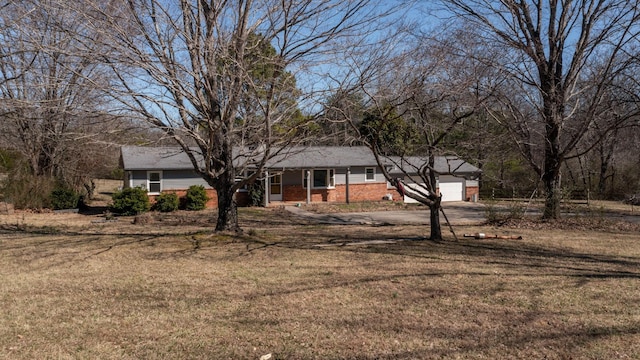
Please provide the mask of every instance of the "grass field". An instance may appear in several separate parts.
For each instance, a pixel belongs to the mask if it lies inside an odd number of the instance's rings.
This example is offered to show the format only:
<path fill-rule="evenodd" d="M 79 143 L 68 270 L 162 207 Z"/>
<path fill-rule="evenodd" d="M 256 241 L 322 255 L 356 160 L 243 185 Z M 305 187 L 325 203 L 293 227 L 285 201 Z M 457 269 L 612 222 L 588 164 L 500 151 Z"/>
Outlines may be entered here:
<path fill-rule="evenodd" d="M 478 240 L 466 238 L 434 242 L 425 239 L 427 228 L 414 226 L 341 226 L 309 224 L 279 209 L 241 209 L 243 235 L 212 234 L 211 212 L 179 213 L 158 217 L 146 225 L 134 225 L 129 217 L 115 222 L 97 222 L 100 217 L 75 214 L 12 214 L 0 218 L 0 359 L 257 359 L 269 353 L 272 359 L 640 359 L 640 234 L 635 227 L 601 226 L 596 230 L 576 227 L 558 230 L 551 225 L 492 228 L 488 226 L 456 227 L 458 234 L 473 232 L 522 235 L 522 240 Z"/>

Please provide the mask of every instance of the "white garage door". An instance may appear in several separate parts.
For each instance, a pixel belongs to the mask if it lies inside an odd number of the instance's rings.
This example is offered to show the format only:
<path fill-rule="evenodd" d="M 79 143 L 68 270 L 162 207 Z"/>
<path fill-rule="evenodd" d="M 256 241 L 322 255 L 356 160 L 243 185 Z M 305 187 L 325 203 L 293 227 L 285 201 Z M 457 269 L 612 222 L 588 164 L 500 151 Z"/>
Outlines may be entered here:
<path fill-rule="evenodd" d="M 459 181 L 453 182 L 439 182 L 439 190 L 442 195 L 442 202 L 451 201 L 463 201 L 463 182 Z"/>

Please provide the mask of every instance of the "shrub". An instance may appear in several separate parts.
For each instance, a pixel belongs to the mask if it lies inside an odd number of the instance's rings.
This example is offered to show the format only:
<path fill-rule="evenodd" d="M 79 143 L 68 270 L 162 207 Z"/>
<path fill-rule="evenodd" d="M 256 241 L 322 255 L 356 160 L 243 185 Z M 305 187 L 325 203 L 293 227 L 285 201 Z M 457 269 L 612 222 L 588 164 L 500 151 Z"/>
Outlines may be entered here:
<path fill-rule="evenodd" d="M 204 186 L 200 185 L 191 185 L 187 191 L 186 196 L 186 209 L 196 211 L 205 209 L 207 201 L 209 200 Z"/>
<path fill-rule="evenodd" d="M 7 177 L 0 185 L 0 191 L 3 195 L 3 200 L 13 204 L 16 209 L 41 209 L 50 207 L 50 196 L 52 191 L 55 187 L 56 181 L 52 178 L 41 176 L 34 176 L 29 174 L 25 171 L 18 171 L 9 172 Z"/>
<path fill-rule="evenodd" d="M 150 208 L 150 202 L 146 190 L 140 187 L 133 188 L 126 188 L 113 194 L 112 197 L 112 203 L 110 207 L 110 211 L 125 216 L 136 215 L 148 211 Z"/>
<path fill-rule="evenodd" d="M 262 206 L 264 203 L 264 185 L 260 182 L 255 182 L 248 186 L 248 191 L 250 206 Z"/>
<path fill-rule="evenodd" d="M 520 220 L 524 218 L 526 207 L 523 203 L 513 202 L 506 206 L 502 206 L 498 205 L 495 201 L 485 201 L 485 213 L 487 220 L 488 224 L 500 225 L 510 220 Z"/>
<path fill-rule="evenodd" d="M 153 210 L 164 212 L 172 212 L 178 210 L 179 204 L 179 198 L 176 193 L 163 193 L 156 197 L 156 201 L 153 206 Z"/>
<path fill-rule="evenodd" d="M 57 188 L 52 191 L 50 197 L 50 202 L 51 206 L 54 210 L 73 209 L 78 207 L 80 196 L 77 192 L 71 189 L 67 188 Z"/>

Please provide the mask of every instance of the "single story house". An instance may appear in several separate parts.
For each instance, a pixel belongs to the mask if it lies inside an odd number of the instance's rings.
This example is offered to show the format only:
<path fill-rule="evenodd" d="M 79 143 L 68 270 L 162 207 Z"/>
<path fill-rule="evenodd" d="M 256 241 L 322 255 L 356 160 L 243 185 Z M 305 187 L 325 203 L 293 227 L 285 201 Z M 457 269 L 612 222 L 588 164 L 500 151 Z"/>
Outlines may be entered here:
<path fill-rule="evenodd" d="M 402 197 L 386 180 L 371 151 L 365 146 L 347 147 L 311 146 L 309 147 L 294 147 L 282 152 L 268 162 L 259 181 L 265 181 L 265 204 L 287 202 L 343 202 L 374 201 L 389 198 L 400 201 Z M 202 185 L 207 189 L 210 199 L 208 206 L 215 207 L 217 202 L 216 192 L 193 170 L 191 163 L 185 153 L 177 147 L 144 147 L 126 146 L 121 148 L 120 162 L 125 174 L 124 187 L 145 187 L 152 198 L 163 192 L 175 192 L 182 197 L 190 185 Z M 479 192 L 478 178 L 481 170 L 457 157 L 437 157 L 435 166 L 438 182 L 438 190 L 443 196 L 443 201 L 477 201 Z M 417 168 L 425 161 L 417 156 L 404 159 L 396 158 L 385 159 L 384 167 L 395 177 L 402 179 L 411 186 L 418 186 L 419 177 L 410 174 L 417 174 Z M 239 205 L 246 205 L 249 201 L 247 190 L 240 189 L 236 195 L 236 200 Z M 404 201 L 412 203 L 412 199 L 405 197 Z"/>

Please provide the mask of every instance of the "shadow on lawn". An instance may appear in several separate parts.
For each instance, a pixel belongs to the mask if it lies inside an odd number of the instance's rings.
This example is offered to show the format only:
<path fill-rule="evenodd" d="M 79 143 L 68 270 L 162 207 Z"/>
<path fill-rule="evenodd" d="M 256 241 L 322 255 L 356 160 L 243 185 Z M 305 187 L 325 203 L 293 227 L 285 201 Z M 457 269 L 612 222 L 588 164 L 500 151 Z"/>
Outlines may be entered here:
<path fill-rule="evenodd" d="M 474 339 L 473 344 L 462 344 L 456 347 L 450 346 L 435 346 L 429 350 L 427 358 L 457 358 L 469 356 L 475 358 L 484 351 L 495 351 L 500 348 L 505 349 L 499 358 L 517 358 L 516 354 L 509 357 L 508 353 L 515 354 L 520 348 L 535 347 L 539 349 L 546 349 L 548 354 L 543 358 L 564 359 L 576 359 L 576 349 L 583 349 L 591 343 L 600 339 L 615 336 L 621 337 L 628 336 L 635 336 L 640 334 L 640 324 L 625 326 L 595 326 L 579 329 L 551 329 L 543 333 L 533 334 L 527 332 L 516 335 L 500 332 L 489 338 L 468 330 L 460 331 L 453 331 L 449 328 L 433 329 L 433 333 L 439 334 L 432 342 L 437 344 L 439 340 L 446 344 L 453 339 Z M 401 352 L 370 354 L 353 357 L 349 359 L 365 360 L 383 359 L 421 359 L 426 357 L 424 350 L 413 351 L 409 350 Z M 620 349 L 615 352 L 621 358 L 632 358 L 624 356 L 629 349 Z M 494 337 L 497 335 L 501 336 L 499 340 Z"/>
<path fill-rule="evenodd" d="M 374 231 L 363 231 L 341 236 L 335 236 L 340 233 L 340 226 L 313 227 L 311 231 L 305 231 L 304 227 L 297 232 L 297 238 L 306 240 L 300 241 L 292 238 L 275 241 L 265 240 L 258 237 L 245 237 L 246 254 L 274 247 L 293 249 L 302 249 L 320 251 L 375 253 L 464 263 L 474 261 L 515 271 L 529 270 L 535 275 L 566 276 L 588 278 L 640 278 L 640 257 L 616 256 L 577 252 L 564 248 L 549 246 L 543 247 L 520 241 L 488 240 L 471 240 L 464 238 L 457 241 L 433 241 L 421 236 L 406 236 L 390 233 L 386 234 Z"/>
<path fill-rule="evenodd" d="M 66 252 L 70 261 L 77 259 L 80 253 L 84 254 L 81 259 L 100 255 L 116 248 L 145 243 L 152 245 L 157 241 L 168 239 L 183 244 L 177 249 L 165 250 L 157 249 L 153 256 L 166 258 L 189 256 L 193 253 L 207 251 L 224 246 L 241 246 L 242 250 L 232 253 L 241 256 L 270 249 L 287 249 L 338 252 L 379 253 L 398 256 L 464 263 L 471 261 L 499 267 L 505 271 L 516 271 L 523 275 L 524 268 L 537 276 L 546 273 L 551 276 L 565 276 L 587 278 L 640 278 L 640 257 L 614 256 L 577 252 L 558 247 L 533 245 L 522 241 L 510 241 L 486 239 L 481 241 L 463 238 L 458 241 L 432 241 L 422 236 L 404 235 L 394 229 L 383 231 L 374 226 L 364 226 L 348 233 L 344 233 L 342 226 L 291 223 L 289 218 L 280 220 L 293 227 L 282 231 L 277 226 L 260 230 L 247 230 L 242 234 L 213 234 L 210 227 L 192 231 L 164 233 L 148 233 L 144 226 L 129 228 L 130 232 L 103 233 L 89 229 L 78 231 L 40 227 L 29 227 L 22 229 L 13 225 L 0 225 L 0 234 L 20 238 L 25 241 L 0 241 L 0 253 L 28 251 L 28 258 L 49 257 L 57 253 Z M 166 220 L 157 225 L 168 225 L 178 230 L 181 220 L 173 224 Z"/>
<path fill-rule="evenodd" d="M 306 232 L 301 228 L 298 235 L 302 239 L 308 239 L 314 234 L 314 241 L 267 241 L 257 238 L 245 239 L 247 251 L 240 256 L 267 252 L 268 257 L 275 256 L 280 249 L 336 253 L 384 254 L 379 263 L 374 261 L 368 265 L 374 268 L 386 262 L 394 265 L 396 255 L 397 262 L 411 263 L 413 258 L 422 270 L 398 272 L 388 269 L 379 273 L 363 271 L 349 276 L 349 270 L 269 289 L 258 288 L 245 296 L 244 300 L 261 302 L 273 297 L 286 299 L 291 294 L 331 293 L 335 290 L 367 288 L 372 289 L 370 303 L 394 301 L 392 297 L 376 299 L 380 292 L 390 291 L 398 286 L 401 298 L 405 291 L 411 291 L 411 299 L 405 300 L 411 309 L 416 302 L 431 304 L 445 315 L 452 307 L 460 306 L 469 319 L 459 326 L 429 320 L 406 323 L 374 313 L 372 318 L 351 318 L 335 319 L 334 328 L 358 329 L 363 333 L 398 334 L 400 339 L 403 334 L 423 334 L 432 344 L 427 355 L 424 349 L 364 354 L 349 358 L 358 359 L 400 359 L 476 357 L 484 352 L 506 358 L 531 358 L 523 355 L 532 349 L 538 356 L 545 353 L 551 358 L 576 358 L 576 349 L 583 349 L 604 340 L 615 346 L 617 339 L 640 336 L 640 323 L 632 318 L 612 324 L 595 322 L 586 319 L 597 319 L 603 309 L 582 308 L 569 304 L 567 309 L 551 308 L 549 304 L 538 303 L 540 297 L 554 298 L 541 292 L 564 294 L 571 287 L 577 295 L 585 291 L 591 295 L 593 290 L 582 290 L 588 283 L 599 280 L 640 279 L 640 258 L 627 256 L 612 256 L 572 251 L 559 247 L 534 245 L 523 241 L 518 242 L 465 240 L 436 242 L 420 237 L 408 238 L 399 234 L 364 231 L 346 237 L 337 235 L 339 227 L 326 226 Z M 523 283 L 523 288 L 512 287 L 505 293 L 500 282 L 510 284 Z M 517 307 L 518 295 L 531 302 L 528 306 Z M 461 279 L 466 279 L 459 281 L 471 287 L 457 287 L 447 279 Z M 634 354 L 636 350 L 622 349 L 619 354 Z M 619 319 L 624 315 L 614 312 L 609 316 Z M 506 297 L 508 304 L 503 307 L 500 300 Z M 462 306 L 457 303 L 466 301 L 471 302 Z M 385 243 L 370 243 L 372 239 Z M 398 318 L 405 314 L 398 310 Z"/>
<path fill-rule="evenodd" d="M 345 264 L 344 273 L 300 279 L 267 287 L 252 287 L 235 299 L 241 303 L 272 298 L 278 303 L 286 295 L 324 290 L 392 283 L 397 286 L 420 284 L 413 295 L 415 303 L 405 302 L 410 306 L 442 300 L 471 301 L 456 309 L 452 303 L 442 309 L 444 316 L 450 311 L 463 311 L 470 316 L 491 316 L 486 326 L 472 319 L 463 326 L 451 327 L 442 322 L 415 321 L 413 328 L 402 322 L 402 316 L 411 316 L 400 311 L 387 317 L 383 314 L 364 312 L 372 318 L 334 317 L 330 325 L 338 329 L 357 328 L 359 333 L 388 334 L 429 340 L 433 346 L 426 355 L 425 346 L 419 350 L 400 350 L 356 355 L 353 359 L 397 359 L 475 357 L 484 351 L 490 353 L 535 347 L 547 350 L 550 358 L 574 358 L 573 350 L 583 348 L 603 338 L 639 336 L 640 324 L 632 318 L 614 324 L 579 321 L 585 310 L 569 307 L 567 315 L 558 320 L 558 313 L 536 303 L 541 286 L 554 292 L 570 284 L 582 292 L 582 286 L 593 280 L 608 279 L 640 279 L 640 258 L 573 251 L 552 245 L 542 246 L 520 241 L 487 240 L 431 241 L 411 231 L 402 232 L 400 227 L 358 227 L 346 234 L 339 225 L 306 225 L 283 218 L 275 227 L 269 219 L 259 222 L 254 231 L 247 227 L 243 235 L 211 233 L 211 228 L 151 234 L 148 227 L 131 225 L 125 230 L 105 233 L 89 228 L 75 231 L 48 227 L 19 229 L 0 226 L 0 255 L 24 264 L 24 270 L 41 270 L 97 258 L 119 249 L 131 250 L 152 261 L 177 258 L 195 258 L 216 267 L 216 260 L 242 261 L 255 255 L 255 260 L 286 258 L 287 253 L 300 250 L 304 255 L 341 253 L 385 255 L 380 261 L 369 264 L 373 269 L 385 262 L 423 263 L 424 268 L 414 271 L 392 271 L 349 273 L 349 264 Z M 480 303 L 487 298 L 496 299 L 502 290 L 499 282 L 507 278 L 514 283 L 530 277 L 536 285 L 527 290 L 526 297 L 532 308 L 517 312 L 507 306 L 492 311 L 491 304 Z M 464 284 L 485 280 L 493 285 L 474 288 L 454 287 L 446 280 L 459 275 L 472 278 Z M 392 295 L 381 300 L 373 290 L 368 304 L 394 301 Z M 284 321 L 274 310 L 274 318 L 260 314 L 274 325 Z M 305 269 L 310 274 L 323 269 L 319 266 L 315 269 Z M 202 302 L 215 301 L 202 294 Z M 511 352 L 507 357 L 518 358 L 517 353 Z M 536 282 L 539 277 L 545 278 L 542 284 Z M 290 227 L 281 229 L 280 223 Z M 432 277 L 436 283 L 427 282 Z M 610 314 L 619 317 L 623 314 Z"/>

